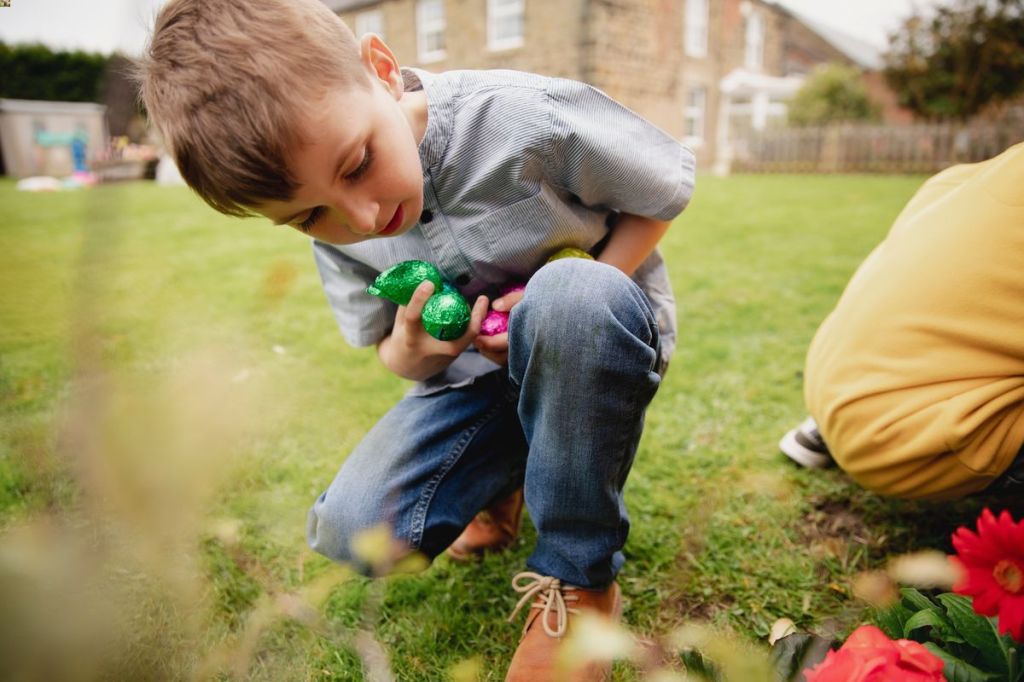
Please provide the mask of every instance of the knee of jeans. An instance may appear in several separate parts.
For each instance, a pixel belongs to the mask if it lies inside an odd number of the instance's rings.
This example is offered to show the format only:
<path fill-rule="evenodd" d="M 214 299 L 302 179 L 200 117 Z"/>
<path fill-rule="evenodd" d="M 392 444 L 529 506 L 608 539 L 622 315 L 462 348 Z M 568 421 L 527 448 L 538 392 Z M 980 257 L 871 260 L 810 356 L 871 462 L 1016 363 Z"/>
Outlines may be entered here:
<path fill-rule="evenodd" d="M 564 341 L 570 344 L 589 343 L 615 326 L 623 327 L 630 333 L 649 341 L 653 340 L 652 326 L 655 330 L 657 325 L 644 294 L 632 280 L 615 267 L 583 259 L 568 258 L 558 260 L 544 266 L 530 279 L 522 302 L 513 310 L 514 326 L 520 327 L 530 339 L 540 334 L 550 345 Z M 615 320 L 619 325 L 608 326 Z"/>
<path fill-rule="evenodd" d="M 352 553 L 352 542 L 360 533 L 368 530 L 381 523 L 380 513 L 369 505 L 352 504 L 352 499 L 345 495 L 335 494 L 328 490 L 316 500 L 308 513 L 306 532 L 308 545 L 315 551 L 335 561 L 359 564 L 359 559 Z"/>
<path fill-rule="evenodd" d="M 530 279 L 521 305 L 529 312 L 556 320 L 563 320 L 568 316 L 577 319 L 603 314 L 623 303 L 634 300 L 632 288 L 636 286 L 627 276 L 615 267 L 579 258 L 564 258 L 545 265 Z"/>

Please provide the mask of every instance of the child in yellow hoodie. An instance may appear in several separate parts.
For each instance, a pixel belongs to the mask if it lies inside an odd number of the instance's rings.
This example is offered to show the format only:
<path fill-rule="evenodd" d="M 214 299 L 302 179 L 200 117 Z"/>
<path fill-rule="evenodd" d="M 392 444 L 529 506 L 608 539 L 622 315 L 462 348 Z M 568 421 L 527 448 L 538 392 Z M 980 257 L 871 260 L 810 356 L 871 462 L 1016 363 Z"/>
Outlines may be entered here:
<path fill-rule="evenodd" d="M 816 333 L 806 358 L 805 397 L 811 418 L 785 435 L 780 445 L 784 453 L 805 466 L 822 466 L 833 460 L 861 485 L 884 495 L 909 498 L 949 499 L 988 489 L 1024 490 L 1024 171 L 1024 144 L 1018 144 L 990 161 L 949 168 L 927 181 L 904 209 L 888 234 L 857 270 L 837 304 Z"/>

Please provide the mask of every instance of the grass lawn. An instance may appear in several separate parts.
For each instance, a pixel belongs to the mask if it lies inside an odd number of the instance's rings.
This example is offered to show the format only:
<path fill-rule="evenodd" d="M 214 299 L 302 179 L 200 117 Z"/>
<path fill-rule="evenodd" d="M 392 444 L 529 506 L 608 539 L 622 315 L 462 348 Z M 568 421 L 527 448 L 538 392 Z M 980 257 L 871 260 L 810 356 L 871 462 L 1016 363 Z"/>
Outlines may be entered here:
<path fill-rule="evenodd" d="M 31 662 L 53 673 L 58 659 L 115 679 L 182 678 L 216 669 L 259 680 L 362 679 L 362 656 L 385 651 L 398 680 L 502 679 L 520 629 L 503 621 L 516 601 L 507 581 L 523 566 L 535 536 L 528 524 L 515 550 L 466 568 L 440 558 L 427 572 L 374 582 L 352 577 L 305 549 L 303 531 L 307 507 L 332 478 L 349 449 L 407 388 L 378 364 L 372 351 L 346 347 L 324 300 L 305 237 L 282 228 L 220 217 L 185 190 L 133 184 L 62 194 L 21 194 L 5 181 L 0 191 L 0 547 L 0 633 L 17 624 L 21 644 L 0 649 L 0 660 Z M 801 377 L 804 349 L 859 262 L 881 238 L 922 177 L 739 176 L 701 179 L 694 201 L 663 242 L 678 300 L 681 337 L 671 368 L 648 414 L 647 427 L 626 492 L 633 522 L 622 579 L 629 628 L 655 637 L 696 619 L 747 641 L 763 641 L 773 620 L 785 616 L 818 633 L 844 635 L 866 615 L 850 591 L 854 575 L 912 547 L 947 549 L 950 530 L 972 519 L 981 502 L 942 505 L 885 501 L 852 487 L 841 473 L 797 471 L 775 449 L 780 435 L 803 417 Z M 622 664 L 616 679 L 635 679 L 638 674 Z"/>

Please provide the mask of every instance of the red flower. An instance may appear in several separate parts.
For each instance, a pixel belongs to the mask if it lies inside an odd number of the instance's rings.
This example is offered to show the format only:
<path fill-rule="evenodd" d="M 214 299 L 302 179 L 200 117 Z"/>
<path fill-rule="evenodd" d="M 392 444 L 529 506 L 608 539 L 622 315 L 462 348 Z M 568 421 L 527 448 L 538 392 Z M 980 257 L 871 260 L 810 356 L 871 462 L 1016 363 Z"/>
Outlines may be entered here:
<path fill-rule="evenodd" d="M 954 534 L 952 540 L 958 556 L 952 558 L 963 570 L 960 578 L 954 586 L 954 592 L 973 597 L 973 608 L 977 613 L 987 616 L 998 616 L 999 634 L 1009 634 L 1019 642 L 1024 642 L 1024 521 L 1015 523 L 1009 512 L 1004 510 L 997 519 L 986 507 L 977 521 L 977 533 L 961 526 Z"/>
<path fill-rule="evenodd" d="M 853 632 L 838 651 L 829 651 L 824 660 L 812 669 L 803 672 L 808 682 L 946 682 L 942 673 L 944 662 L 917 642 L 903 639 L 892 641 L 879 628 L 864 624 Z"/>

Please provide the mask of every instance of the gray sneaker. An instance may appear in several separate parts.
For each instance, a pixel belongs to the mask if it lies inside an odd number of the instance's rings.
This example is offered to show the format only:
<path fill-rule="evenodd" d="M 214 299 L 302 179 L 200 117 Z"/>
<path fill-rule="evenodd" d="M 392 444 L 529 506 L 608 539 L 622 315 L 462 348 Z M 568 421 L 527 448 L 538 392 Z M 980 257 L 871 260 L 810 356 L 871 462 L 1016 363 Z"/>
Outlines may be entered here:
<path fill-rule="evenodd" d="M 779 443 L 780 450 L 789 458 L 803 467 L 812 468 L 823 468 L 833 465 L 834 461 L 813 417 L 809 417 L 799 425 L 786 433 Z"/>

